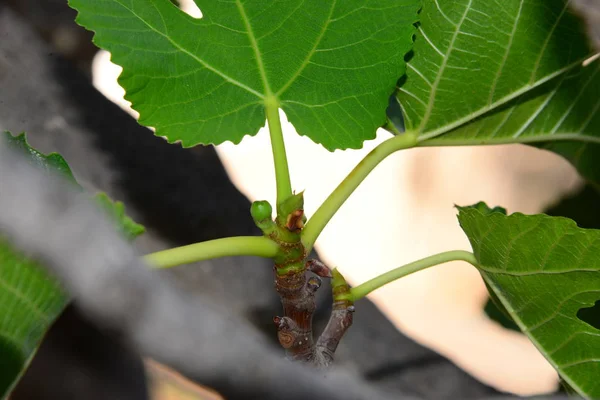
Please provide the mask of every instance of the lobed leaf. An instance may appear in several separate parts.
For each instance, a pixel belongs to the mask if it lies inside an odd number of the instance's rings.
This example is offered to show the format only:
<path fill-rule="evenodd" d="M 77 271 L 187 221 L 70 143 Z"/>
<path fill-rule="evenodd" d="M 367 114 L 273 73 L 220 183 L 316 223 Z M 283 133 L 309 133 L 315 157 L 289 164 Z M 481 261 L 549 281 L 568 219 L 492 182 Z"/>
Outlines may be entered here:
<path fill-rule="evenodd" d="M 600 151 L 600 85 L 599 62 L 584 63 L 594 52 L 589 46 L 583 25 L 565 0 L 425 0 L 414 48 L 414 56 L 408 64 L 406 82 L 396 93 L 404 112 L 407 129 L 419 133 L 421 142 L 439 145 L 467 145 L 517 143 L 535 144 L 561 154 L 574 163 L 583 175 L 600 183 L 600 171 L 593 167 L 593 161 Z"/>
<path fill-rule="evenodd" d="M 600 373 L 600 330 L 596 327 L 600 321 L 586 321 L 583 315 L 600 300 L 600 231 L 580 228 L 573 221 L 566 218 L 543 215 L 525 215 L 517 213 L 508 216 L 500 211 L 492 211 L 481 202 L 477 207 L 459 207 L 459 223 L 469 238 L 479 265 L 480 271 L 489 288 L 521 329 L 532 341 L 557 370 L 566 383 L 581 395 L 591 398 L 600 398 L 600 382 L 597 378 Z"/>
<path fill-rule="evenodd" d="M 398 78 L 404 73 L 404 56 L 410 49 L 420 0 L 195 0 L 204 17 L 196 19 L 185 14 L 168 0 L 69 0 L 69 4 L 78 11 L 77 23 L 95 32 L 94 42 L 112 53 L 112 60 L 124 68 L 119 81 L 126 90 L 128 99 L 140 114 L 140 124 L 156 127 L 156 134 L 190 147 L 199 144 L 218 144 L 228 140 L 237 143 L 246 135 L 254 135 L 265 123 L 265 106 L 280 106 L 301 135 L 305 135 L 330 150 L 361 147 L 364 140 L 374 138 L 376 129 L 386 122 L 385 110 Z"/>

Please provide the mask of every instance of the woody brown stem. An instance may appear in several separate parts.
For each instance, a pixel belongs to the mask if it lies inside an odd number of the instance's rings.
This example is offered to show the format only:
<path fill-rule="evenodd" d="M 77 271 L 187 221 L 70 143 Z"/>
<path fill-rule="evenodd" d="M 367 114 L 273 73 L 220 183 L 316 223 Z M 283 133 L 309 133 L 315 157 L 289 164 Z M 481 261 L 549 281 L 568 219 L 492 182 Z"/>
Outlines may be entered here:
<path fill-rule="evenodd" d="M 340 341 L 350 326 L 352 325 L 355 308 L 353 305 L 348 305 L 344 302 L 335 302 L 328 324 L 317 341 L 313 362 L 317 366 L 322 367 L 326 367 L 333 363 L 335 352 Z"/>
<path fill-rule="evenodd" d="M 312 329 L 312 321 L 316 306 L 314 298 L 315 293 L 322 283 L 318 277 L 311 277 L 307 279 L 304 269 L 297 271 L 293 270 L 284 275 L 280 275 L 276 272 L 275 287 L 280 296 L 283 307 L 284 317 L 274 319 L 278 329 L 278 338 L 281 344 L 285 348 L 287 357 L 292 360 L 303 361 L 311 361 L 314 351 L 314 343 Z"/>
<path fill-rule="evenodd" d="M 321 367 L 327 367 L 333 362 L 335 352 L 340 341 L 350 326 L 352 325 L 355 308 L 350 297 L 350 288 L 341 274 L 337 270 L 333 270 L 332 277 L 333 307 L 329 322 L 317 341 L 313 358 L 314 365 Z"/>
<path fill-rule="evenodd" d="M 326 367 L 333 363 L 335 353 L 340 341 L 353 322 L 353 314 L 355 309 L 350 294 L 350 288 L 341 274 L 336 270 L 332 271 L 320 261 L 311 260 L 306 262 L 306 270 L 324 276 L 332 277 L 333 309 L 328 323 L 315 345 L 312 330 L 312 319 L 316 307 L 314 297 L 316 290 L 321 286 L 321 279 L 317 276 L 307 277 L 306 272 L 299 271 L 281 275 L 276 274 L 275 286 L 281 297 L 285 316 L 273 318 L 278 330 L 278 338 L 281 344 L 286 350 L 286 355 L 290 360 L 309 362 L 318 367 Z"/>
<path fill-rule="evenodd" d="M 276 221 L 270 220 L 270 211 L 264 202 L 254 202 L 253 207 L 253 217 L 258 227 L 262 229 L 264 234 L 279 245 L 281 254 L 276 258 L 275 273 L 275 288 L 281 299 L 283 307 L 283 316 L 273 318 L 278 331 L 278 338 L 289 360 L 308 362 L 320 367 L 331 365 L 333 356 L 341 338 L 352 323 L 353 307 L 348 284 L 337 270 L 332 271 L 324 264 L 317 260 L 306 260 L 307 251 L 300 239 L 305 219 L 303 209 L 303 193 L 291 197 L 278 206 L 278 215 Z M 328 324 L 315 346 L 313 337 L 312 322 L 316 307 L 315 294 L 321 285 L 321 278 L 332 278 L 333 302 L 333 310 Z M 309 271 L 317 276 L 308 276 Z M 259 212 L 265 207 L 266 212 Z"/>
<path fill-rule="evenodd" d="M 332 274 L 330 269 L 323 263 L 318 260 L 314 259 L 313 259 L 306 261 L 306 266 L 307 270 L 308 270 L 319 276 L 328 278 L 332 278 Z"/>

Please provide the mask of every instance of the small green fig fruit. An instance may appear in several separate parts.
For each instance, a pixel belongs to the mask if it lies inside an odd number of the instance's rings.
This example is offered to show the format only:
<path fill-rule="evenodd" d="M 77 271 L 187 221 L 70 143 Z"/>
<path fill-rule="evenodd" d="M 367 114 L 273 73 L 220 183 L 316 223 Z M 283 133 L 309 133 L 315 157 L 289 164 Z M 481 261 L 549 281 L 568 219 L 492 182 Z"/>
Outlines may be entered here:
<path fill-rule="evenodd" d="M 254 220 L 257 224 L 261 222 L 266 220 L 270 220 L 272 215 L 272 207 L 268 201 L 262 200 L 260 201 L 256 201 L 252 203 L 251 208 L 251 215 Z"/>

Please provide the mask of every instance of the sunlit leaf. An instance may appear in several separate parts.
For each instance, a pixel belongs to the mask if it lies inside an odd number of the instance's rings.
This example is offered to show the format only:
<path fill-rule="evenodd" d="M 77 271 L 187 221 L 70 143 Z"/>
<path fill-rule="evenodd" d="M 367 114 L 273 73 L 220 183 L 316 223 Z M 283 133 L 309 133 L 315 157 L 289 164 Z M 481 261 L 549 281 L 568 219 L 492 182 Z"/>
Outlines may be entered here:
<path fill-rule="evenodd" d="M 364 140 L 374 138 L 376 129 L 386 122 L 385 110 L 396 83 L 404 71 L 404 56 L 410 49 L 420 0 L 195 0 L 204 17 L 195 19 L 182 12 L 168 0 L 70 0 L 69 4 L 79 12 L 77 22 L 95 32 L 94 43 L 112 53 L 113 61 L 125 68 L 118 82 L 128 91 L 126 97 L 140 114 L 140 123 L 156 128 L 156 133 L 173 141 L 180 140 L 184 146 L 221 143 L 228 140 L 237 143 L 246 135 L 253 135 L 264 125 L 266 104 L 280 105 L 300 134 L 305 135 L 329 149 L 361 147 Z"/>

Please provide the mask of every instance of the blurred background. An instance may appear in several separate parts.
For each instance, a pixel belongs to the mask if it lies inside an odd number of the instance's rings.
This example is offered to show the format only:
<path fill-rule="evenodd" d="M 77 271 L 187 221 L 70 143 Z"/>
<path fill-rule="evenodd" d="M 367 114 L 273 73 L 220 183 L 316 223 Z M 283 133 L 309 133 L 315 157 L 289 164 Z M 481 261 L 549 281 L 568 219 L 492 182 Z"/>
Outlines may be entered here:
<path fill-rule="evenodd" d="M 338 267 L 352 284 L 358 284 L 397 266 L 446 250 L 471 249 L 458 225 L 454 205 L 468 205 L 481 201 L 505 207 L 509 212 L 538 213 L 553 207 L 563 198 L 581 190 L 582 184 L 573 168 L 557 155 L 528 146 L 510 146 L 412 149 L 393 154 L 373 172 L 342 208 L 321 235 L 316 248 L 322 260 L 332 267 Z M 491 320 L 484 311 L 489 296 L 477 271 L 467 264 L 455 262 L 428 269 L 386 286 L 369 296 L 376 308 L 369 309 L 384 319 L 365 317 L 358 302 L 356 320 L 364 319 L 364 328 L 356 326 L 356 331 L 367 332 L 371 325 L 383 326 L 386 317 L 392 324 L 379 336 L 348 338 L 348 352 L 369 351 L 372 342 L 390 345 L 382 352 L 419 354 L 407 364 L 378 359 L 369 373 L 383 375 L 382 381 L 393 380 L 399 391 L 410 387 L 411 377 L 404 372 L 414 362 L 421 367 L 420 385 L 435 385 L 430 382 L 439 378 L 439 392 L 415 391 L 426 398 L 481 398 L 505 392 L 526 395 L 555 392 L 558 388 L 558 376 L 526 337 Z M 178 227 L 172 216 L 148 216 L 162 206 L 173 205 L 190 198 L 184 188 L 170 193 L 177 198 L 161 201 L 147 197 L 165 188 L 143 189 L 128 186 L 122 176 L 129 176 L 132 162 L 115 163 L 114 148 L 97 138 L 88 143 L 74 132 L 69 137 L 81 142 L 65 144 L 65 127 L 70 120 L 61 115 L 46 118 L 43 124 L 34 125 L 28 120 L 0 116 L 0 129 L 25 130 L 31 134 L 31 143 L 44 149 L 62 151 L 87 189 L 114 191 L 151 232 L 136 243 L 143 253 L 166 247 L 175 242 L 192 242 L 199 238 L 187 233 L 198 226 Z M 91 34 L 72 23 L 75 13 L 66 7 L 66 0 L 6 0 L 15 13 L 44 40 L 45 44 L 72 65 L 106 97 L 134 116 L 117 83 L 120 68 L 110 63 L 110 55 L 91 45 Z M 309 218 L 325 198 L 360 160 L 390 134 L 382 130 L 360 150 L 329 152 L 306 138 L 298 136 L 282 114 L 293 187 L 297 191 L 305 190 L 305 210 Z M 216 147 L 217 154 L 233 184 L 247 199 L 275 201 L 274 175 L 267 130 L 263 129 L 254 137 L 247 137 L 237 146 L 227 143 Z M 149 360 L 143 365 L 152 383 L 149 387 L 154 399 L 218 398 L 165 367 Z M 220 265 L 205 263 L 194 271 L 189 267 L 181 268 L 182 287 L 188 290 L 204 290 L 191 282 L 213 273 Z M 276 313 L 276 298 L 268 297 L 268 307 L 253 315 L 261 321 Z M 15 399 L 40 398 L 26 392 L 37 378 L 33 374 L 15 394 Z M 173 157 L 182 162 L 184 152 L 207 160 L 206 151 L 197 149 L 173 150 Z M 202 15 L 192 0 L 180 0 L 182 9 L 198 18 Z M 145 171 L 156 186 L 163 181 L 158 175 L 163 173 L 144 164 Z M 181 220 L 190 217 L 187 206 L 181 206 Z M 185 184 L 202 186 L 206 184 L 188 177 Z M 405 337 L 402 348 L 393 348 L 391 343 Z M 145 146 L 141 146 L 135 157 L 144 157 Z M 209 197 L 224 192 L 211 187 Z M 176 162 L 166 156 L 157 163 Z M 454 372 L 455 365 L 467 373 Z M 40 367 L 34 361 L 32 374 Z"/>

